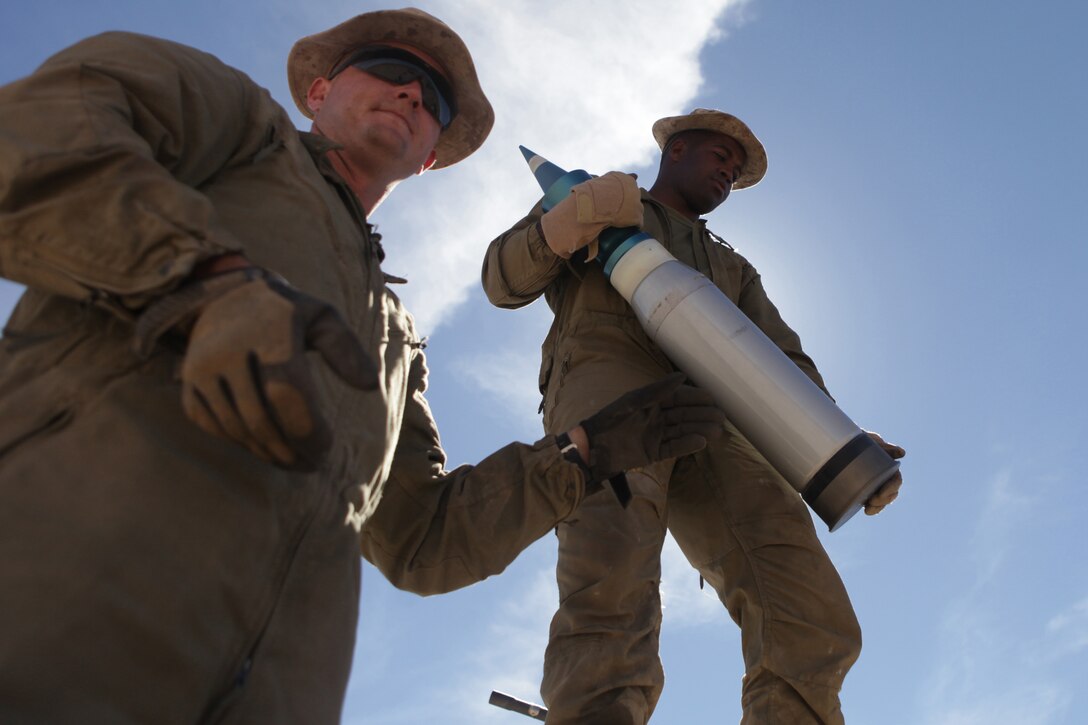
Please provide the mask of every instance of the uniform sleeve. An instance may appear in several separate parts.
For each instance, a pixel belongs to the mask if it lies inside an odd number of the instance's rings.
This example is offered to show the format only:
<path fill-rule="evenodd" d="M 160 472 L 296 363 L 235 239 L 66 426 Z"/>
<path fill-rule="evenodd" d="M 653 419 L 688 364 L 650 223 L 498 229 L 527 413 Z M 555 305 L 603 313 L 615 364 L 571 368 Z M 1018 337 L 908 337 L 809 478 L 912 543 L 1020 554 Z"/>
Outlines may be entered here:
<path fill-rule="evenodd" d="M 397 587 L 425 595 L 452 591 L 501 572 L 525 549 L 573 512 L 584 494 L 585 482 L 580 467 L 561 458 L 552 436 L 530 445 L 512 442 L 474 466 L 465 465 L 447 473 L 437 428 L 425 399 L 426 369 L 423 354 L 417 355 L 410 377 L 410 391 L 390 475 L 378 506 L 361 531 L 361 553 Z"/>
<path fill-rule="evenodd" d="M 128 33 L 107 33 L 80 42 L 49 59 L 29 77 L 0 88 L 0 275 L 32 287 L 76 299 L 113 299 L 129 310 L 176 285 L 202 259 L 240 249 L 240 244 L 218 225 L 213 207 L 199 189 L 222 168 L 251 160 L 269 135 L 269 128 L 254 127 L 255 99 L 262 91 L 242 74 L 206 54 L 181 45 Z"/>
<path fill-rule="evenodd" d="M 482 283 L 489 300 L 498 307 L 513 309 L 527 305 L 539 297 L 565 267 L 565 261 L 553 252 L 542 237 L 537 224 L 541 216 L 541 206 L 539 202 L 530 213 L 507 231 L 491 242 L 485 256 L 482 273 Z"/>
<path fill-rule="evenodd" d="M 745 263 L 743 282 L 739 304 L 740 309 L 826 394 L 831 397 L 818 370 L 813 361 L 802 349 L 800 338 L 783 320 L 777 308 L 770 300 L 762 284 L 760 275 L 750 264 Z"/>

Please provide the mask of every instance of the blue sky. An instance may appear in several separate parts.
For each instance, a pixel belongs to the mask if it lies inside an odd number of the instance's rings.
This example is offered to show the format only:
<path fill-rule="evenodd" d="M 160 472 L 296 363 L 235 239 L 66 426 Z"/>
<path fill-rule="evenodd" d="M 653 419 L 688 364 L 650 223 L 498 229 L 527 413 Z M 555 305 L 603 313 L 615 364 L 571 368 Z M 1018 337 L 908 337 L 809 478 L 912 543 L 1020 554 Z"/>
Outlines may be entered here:
<path fill-rule="evenodd" d="M 1088 6 L 1072 0 L 978 0 L 676 1 L 557 2 L 446 0 L 419 4 L 458 29 L 472 49 L 498 118 L 485 148 L 463 164 L 404 183 L 375 215 L 390 251 L 388 270 L 412 280 L 404 296 L 430 339 L 431 399 L 452 464 L 474 462 L 513 438 L 532 441 L 541 434 L 534 389 L 539 348 L 550 317 L 542 302 L 514 313 L 490 308 L 478 287 L 479 264 L 487 243 L 533 204 L 537 191 L 516 147 L 522 143 L 563 166 L 634 171 L 647 187 L 656 173 L 652 120 L 700 106 L 722 108 L 743 118 L 768 147 L 769 172 L 759 186 L 736 194 L 709 217 L 710 226 L 759 267 L 770 294 L 802 339 L 843 409 L 857 422 L 906 447 L 903 495 L 884 515 L 856 519 L 824 541 L 844 577 L 865 632 L 865 648 L 842 693 L 847 722 L 886 725 L 1075 725 L 1088 713 L 1088 576 L 1082 523 L 1088 516 L 1079 467 L 1088 401 L 1081 365 L 1088 328 L 1078 283 L 1086 265 L 1088 61 Z M 555 603 L 553 538 L 544 537 L 499 577 L 446 596 L 424 599 L 396 591 L 367 567 L 354 669 L 344 723 L 515 723 L 529 720 L 486 705 L 491 688 L 535 700 L 548 622 Z M 292 40 L 379 5 L 369 2 L 41 0 L 7 4 L 0 17 L 0 83 L 20 77 L 62 46 L 103 29 L 126 28 L 192 43 L 242 68 L 290 108 L 282 67 Z M 665 552 L 663 650 L 667 681 L 654 723 L 736 722 L 742 669 L 737 630 L 671 542 Z M 19 291 L 0 287 L 0 317 L 6 317 Z"/>

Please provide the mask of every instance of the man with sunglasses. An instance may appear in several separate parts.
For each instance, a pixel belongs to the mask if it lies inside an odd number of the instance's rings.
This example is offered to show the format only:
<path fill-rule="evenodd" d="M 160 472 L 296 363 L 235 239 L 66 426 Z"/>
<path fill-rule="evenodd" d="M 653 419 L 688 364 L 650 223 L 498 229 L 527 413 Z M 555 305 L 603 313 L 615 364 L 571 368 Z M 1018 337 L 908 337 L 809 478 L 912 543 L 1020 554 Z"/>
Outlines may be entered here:
<path fill-rule="evenodd" d="M 665 682 L 658 647 L 661 620 L 660 557 L 666 531 L 671 531 L 684 554 L 740 626 L 746 673 L 742 690 L 743 724 L 843 723 L 839 687 L 860 651 L 861 634 L 847 591 L 820 542 L 804 501 L 734 427 L 698 452 L 627 473 L 633 498 L 624 517 L 616 517 L 614 502 L 604 496 L 587 496 L 574 516 L 557 527 L 560 604 L 552 622 L 541 687 L 550 723 L 640 725 L 650 718 Z M 544 343 L 541 374 L 545 431 L 559 430 L 601 401 L 674 373 L 675 365 L 647 334 L 626 301 L 610 284 L 589 250 L 605 227 L 640 226 L 683 262 L 707 276 L 819 387 L 827 392 L 819 371 L 766 293 L 756 268 L 712 232 L 702 217 L 723 205 L 731 191 L 755 186 L 766 173 L 767 157 L 762 143 L 739 118 L 714 109 L 695 109 L 692 113 L 657 120 L 651 131 L 661 150 L 659 173 L 649 191 L 639 190 L 632 176 L 614 171 L 575 186 L 572 194 L 543 214 L 541 204 L 490 244 L 483 265 L 483 283 L 490 300 L 499 307 L 519 308 L 544 295 L 556 318 Z M 867 501 L 866 513 L 875 514 L 895 498 L 902 481 L 898 474 Z M 905 451 L 870 434 L 894 458 Z"/>
<path fill-rule="evenodd" d="M 416 9 L 370 12 L 297 42 L 287 62 L 291 94 L 313 131 L 298 133 L 282 108 L 244 74 L 193 48 L 125 32 L 97 35 L 53 56 L 29 77 L 0 89 L 0 273 L 27 286 L 0 343 L 0 723 L 336 723 L 352 658 L 360 579 L 359 549 L 398 585 L 425 593 L 448 591 L 501 571 L 520 551 L 570 513 L 585 495 L 630 468 L 701 447 L 723 419 L 706 396 L 672 379 L 628 395 L 559 435 L 503 448 L 477 465 L 449 471 L 424 394 L 427 380 L 423 343 L 381 267 L 382 247 L 367 218 L 400 180 L 467 158 L 486 138 L 494 118 L 464 43 L 446 24 Z"/>

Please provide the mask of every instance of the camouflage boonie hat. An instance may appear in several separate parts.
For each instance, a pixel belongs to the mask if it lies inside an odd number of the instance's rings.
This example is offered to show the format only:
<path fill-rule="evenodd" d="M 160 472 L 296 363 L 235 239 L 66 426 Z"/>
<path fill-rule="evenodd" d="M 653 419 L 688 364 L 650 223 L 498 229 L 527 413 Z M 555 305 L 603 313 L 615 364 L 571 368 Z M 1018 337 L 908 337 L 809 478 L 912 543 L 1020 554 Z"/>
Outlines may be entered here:
<path fill-rule="evenodd" d="M 660 119 L 653 124 L 652 131 L 659 146 L 663 151 L 670 138 L 681 131 L 694 130 L 708 130 L 725 134 L 737 141 L 746 152 L 746 161 L 737 180 L 732 188 L 737 190 L 753 186 L 763 178 L 767 169 L 767 156 L 763 145 L 747 126 L 736 117 L 718 110 L 697 108 L 687 115 L 668 117 Z"/>
<path fill-rule="evenodd" d="M 287 67 L 290 90 L 297 107 L 307 118 L 314 118 L 306 103 L 307 92 L 314 79 L 327 76 L 338 63 L 354 50 L 366 45 L 396 42 L 415 47 L 433 57 L 446 74 L 455 94 L 458 113 L 450 125 L 440 135 L 436 147 L 436 161 L 432 169 L 451 165 L 463 159 L 480 147 L 490 132 L 494 122 L 493 110 L 480 85 L 470 53 L 461 38 L 444 22 L 416 8 L 364 13 L 325 31 L 302 38 L 295 43 L 289 55 Z"/>

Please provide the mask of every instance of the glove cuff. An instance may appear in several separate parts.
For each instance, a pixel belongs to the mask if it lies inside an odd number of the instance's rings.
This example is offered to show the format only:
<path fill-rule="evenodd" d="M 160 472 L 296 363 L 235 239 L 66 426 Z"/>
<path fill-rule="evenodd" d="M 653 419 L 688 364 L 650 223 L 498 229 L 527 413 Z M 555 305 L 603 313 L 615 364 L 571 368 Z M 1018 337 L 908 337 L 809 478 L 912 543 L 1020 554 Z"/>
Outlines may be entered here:
<path fill-rule="evenodd" d="M 262 268 L 254 266 L 220 273 L 190 282 L 150 304 L 137 319 L 134 330 L 133 350 L 142 358 L 148 357 L 159 339 L 170 330 L 186 331 L 192 325 L 201 309 L 226 293 L 246 283 L 260 279 L 284 282 L 281 277 Z"/>
<path fill-rule="evenodd" d="M 576 444 L 571 439 L 568 433 L 564 432 L 555 436 L 555 442 L 563 458 L 572 463 L 576 463 L 585 475 L 588 483 L 592 478 L 592 471 L 583 459 Z"/>
<path fill-rule="evenodd" d="M 579 183 L 572 188 L 572 192 L 576 199 L 576 220 L 582 224 L 596 223 L 614 227 L 641 226 L 643 219 L 643 211 L 640 192 L 633 176 L 622 172 L 612 171 L 601 176 Z"/>
<path fill-rule="evenodd" d="M 604 481 L 597 479 L 590 468 L 582 458 L 577 446 L 566 432 L 555 435 L 555 442 L 561 454 L 565 459 L 578 465 L 585 475 L 585 496 L 595 493 L 603 488 Z M 610 478 L 606 479 L 622 507 L 626 509 L 632 497 L 625 474 L 621 472 Z"/>

